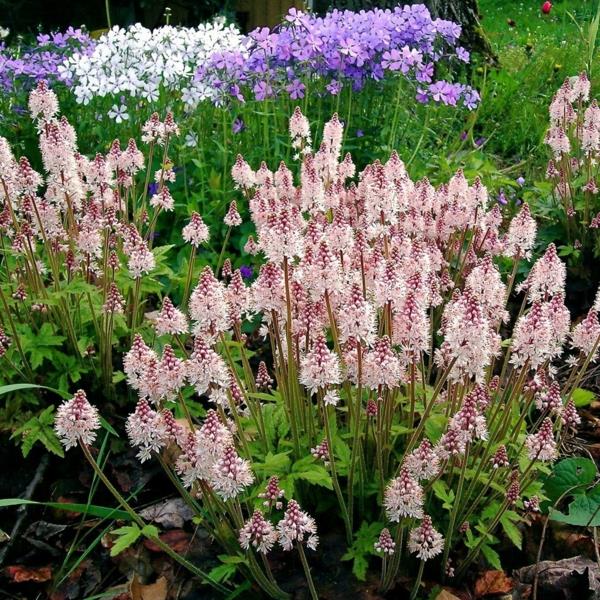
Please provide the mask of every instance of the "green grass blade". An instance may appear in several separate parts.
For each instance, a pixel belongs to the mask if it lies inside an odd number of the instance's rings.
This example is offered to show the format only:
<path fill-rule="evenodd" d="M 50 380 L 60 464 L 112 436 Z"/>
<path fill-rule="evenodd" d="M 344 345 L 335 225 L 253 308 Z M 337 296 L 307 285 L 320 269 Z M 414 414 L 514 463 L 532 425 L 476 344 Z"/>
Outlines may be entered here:
<path fill-rule="evenodd" d="M 129 514 L 123 510 L 95 505 L 90 505 L 75 503 L 41 502 L 16 498 L 11 498 L 7 499 L 0 499 L 0 508 L 25 505 L 33 505 L 44 506 L 65 511 L 86 514 L 84 515 L 95 517 L 116 519 L 129 521 L 131 518 Z"/>

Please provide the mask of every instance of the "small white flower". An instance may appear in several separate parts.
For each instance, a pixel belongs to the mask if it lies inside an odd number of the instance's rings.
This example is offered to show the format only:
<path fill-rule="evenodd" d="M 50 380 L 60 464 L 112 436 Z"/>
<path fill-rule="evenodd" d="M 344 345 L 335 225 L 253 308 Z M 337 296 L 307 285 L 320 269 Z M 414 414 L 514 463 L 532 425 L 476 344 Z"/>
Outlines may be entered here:
<path fill-rule="evenodd" d="M 111 109 L 108 113 L 108 116 L 112 119 L 118 124 L 122 123 L 124 121 L 129 119 L 129 115 L 127 112 L 127 108 L 123 105 L 118 106 L 114 104 Z"/>
<path fill-rule="evenodd" d="M 192 148 L 197 146 L 198 144 L 198 137 L 196 133 L 194 132 L 190 132 L 186 135 L 185 140 L 185 145 L 188 147 Z"/>

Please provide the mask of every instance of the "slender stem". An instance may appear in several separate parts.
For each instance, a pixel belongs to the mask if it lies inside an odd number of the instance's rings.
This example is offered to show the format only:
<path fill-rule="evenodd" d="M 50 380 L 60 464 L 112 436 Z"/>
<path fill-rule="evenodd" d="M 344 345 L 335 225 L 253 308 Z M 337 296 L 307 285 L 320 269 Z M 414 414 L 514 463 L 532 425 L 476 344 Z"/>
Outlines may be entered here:
<path fill-rule="evenodd" d="M 139 297 L 140 293 L 141 282 L 141 278 L 139 276 L 135 281 L 135 287 L 133 293 L 132 311 L 130 316 L 131 320 L 131 344 L 133 344 L 137 322 L 137 317 Z"/>
<path fill-rule="evenodd" d="M 357 344 L 357 367 L 358 371 L 357 375 L 356 402 L 354 417 L 354 424 L 353 439 L 351 451 L 351 462 L 349 470 L 347 483 L 348 487 L 348 509 L 350 526 L 353 522 L 354 509 L 354 477 L 358 455 L 361 450 L 360 435 L 360 430 L 362 402 L 362 348 L 359 341 Z M 349 397 L 349 402 L 352 400 Z"/>
<path fill-rule="evenodd" d="M 469 455 L 469 444 L 467 444 L 461 470 L 455 499 L 450 517 L 449 525 L 444 546 L 444 552 L 442 562 L 442 573 L 444 573 L 446 568 L 457 517 L 459 511 L 461 507 L 461 499 L 464 485 L 465 477 Z M 415 596 L 411 596 L 412 599 Z"/>
<path fill-rule="evenodd" d="M 189 262 L 188 269 L 184 291 L 181 303 L 183 306 L 187 306 L 188 303 L 189 293 L 191 286 L 191 282 L 193 277 L 194 265 L 196 253 L 196 247 L 192 246 Z"/>
<path fill-rule="evenodd" d="M 218 278 L 222 266 L 224 261 L 224 257 L 226 249 L 231 233 L 232 228 L 230 225 L 227 230 L 221 250 L 218 261 L 216 269 L 216 277 Z"/>
<path fill-rule="evenodd" d="M 400 564 L 403 546 L 404 527 L 399 522 L 395 535 L 395 542 L 396 544 L 394 553 L 390 564 L 387 569 L 386 575 L 383 582 L 382 591 L 386 592 L 390 590 L 395 580 Z"/>
<path fill-rule="evenodd" d="M 311 596 L 312 600 L 320 600 L 317 592 L 311 575 L 310 568 L 307 561 L 302 544 L 297 542 L 297 547 L 302 564 L 305 573 Z"/>
<path fill-rule="evenodd" d="M 333 451 L 333 442 L 331 433 L 331 429 L 329 421 L 329 407 L 323 404 L 323 417 L 325 428 L 327 441 L 329 449 L 329 459 L 333 485 L 341 509 L 346 531 L 346 536 L 348 545 L 351 545 L 352 539 L 352 527 L 343 495 L 339 483 L 335 463 L 335 459 Z"/>
<path fill-rule="evenodd" d="M 417 596 L 419 591 L 424 570 L 425 562 L 426 561 L 422 560 L 420 562 L 418 573 L 413 587 L 410 596 L 410 600 L 414 600 Z"/>
<path fill-rule="evenodd" d="M 110 13 L 110 2 L 109 0 L 105 0 L 105 10 L 108 28 L 111 29 L 112 25 Z"/>
<path fill-rule="evenodd" d="M 120 505 L 130 516 L 135 523 L 142 529 L 147 525 L 143 520 L 115 488 L 99 466 L 91 454 L 89 447 L 80 441 L 79 443 L 84 455 L 97 475 Z M 147 536 L 166 554 L 220 592 L 227 595 L 230 591 L 228 588 L 212 579 L 209 575 L 181 556 L 157 536 Z"/>

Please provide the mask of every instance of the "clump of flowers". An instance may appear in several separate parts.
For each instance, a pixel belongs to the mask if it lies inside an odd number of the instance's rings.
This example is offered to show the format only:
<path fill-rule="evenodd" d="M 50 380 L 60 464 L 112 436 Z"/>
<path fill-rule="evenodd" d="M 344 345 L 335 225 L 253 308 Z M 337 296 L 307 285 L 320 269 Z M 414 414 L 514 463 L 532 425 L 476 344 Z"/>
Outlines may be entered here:
<path fill-rule="evenodd" d="M 116 25 L 100 38 L 91 51 L 72 53 L 59 67 L 60 76 L 70 84 L 78 102 L 86 105 L 94 98 L 125 96 L 156 102 L 163 93 L 181 92 L 183 103 L 192 107 L 202 100 L 215 98 L 218 91 L 204 81 L 194 78 L 194 72 L 198 65 L 205 63 L 214 52 L 233 52 L 242 47 L 242 35 L 234 25 L 226 25 L 225 20 L 220 18 L 193 28 L 166 25 L 152 30 L 146 28 L 139 23 L 125 28 Z"/>
<path fill-rule="evenodd" d="M 567 78 L 556 93 L 549 107 L 550 124 L 545 140 L 552 154 L 547 166 L 546 177 L 552 184 L 552 195 L 547 199 L 548 207 L 564 228 L 556 242 L 564 246 L 563 255 L 568 256 L 569 266 L 584 265 L 584 278 L 594 273 L 594 264 L 599 255 L 598 232 L 600 225 L 600 215 L 598 159 L 600 152 L 600 110 L 597 99 L 590 98 L 591 84 L 586 73 L 582 72 L 577 76 Z"/>
<path fill-rule="evenodd" d="M 457 61 L 469 62 L 469 53 L 457 44 L 462 29 L 456 23 L 432 18 L 425 5 L 417 4 L 388 10 L 374 9 L 357 12 L 334 10 L 323 16 L 291 10 L 277 29 L 259 28 L 249 34 L 241 48 L 220 50 L 214 53 L 206 63 L 199 66 L 197 79 L 221 90 L 220 102 L 230 98 L 242 101 L 252 97 L 259 101 L 281 95 L 297 100 L 304 97 L 312 83 L 305 75 L 317 76 L 325 92 L 337 96 L 346 87 L 358 91 L 370 80 L 380 81 L 390 74 L 396 74 L 413 82 L 416 87 L 416 98 L 422 102 L 432 101 L 450 105 L 462 104 L 472 109 L 479 101 L 478 93 L 468 86 L 436 78 L 436 65 L 449 57 Z"/>
<path fill-rule="evenodd" d="M 75 277 L 82 283 L 99 333 L 100 361 L 112 369 L 113 328 L 127 320 L 130 347 L 123 359 L 123 373 L 138 399 L 126 423 L 128 437 L 142 461 L 157 460 L 218 542 L 233 553 L 244 553 L 243 569 L 270 597 L 286 597 L 269 569 L 268 556 L 276 544 L 299 555 L 313 598 L 318 598 L 305 550 L 319 551 L 317 532 L 332 526 L 343 527 L 349 544 L 360 524 L 377 522 L 384 513 L 386 529 L 370 546 L 383 557 L 381 589 L 391 589 L 401 567 L 440 559 L 460 576 L 489 544 L 501 519 L 514 519 L 531 505 L 523 500 L 543 496 L 539 478 L 578 423 L 572 395 L 598 350 L 600 334 L 596 309 L 573 329 L 564 302 L 564 268 L 553 246 L 535 263 L 523 285 L 515 286 L 519 263 L 528 259 L 536 234 L 527 205 L 509 222 L 478 179 L 470 183 L 460 170 L 446 183 L 435 188 L 427 179 L 412 181 L 397 153 L 367 166 L 356 178 L 351 156 L 341 157 L 342 124 L 336 115 L 327 123 L 319 149 L 299 153 L 298 180 L 284 163 L 272 172 L 265 163 L 256 170 L 239 156 L 231 172 L 241 200 L 227 227 L 249 218 L 255 228 L 251 252 L 262 255 L 262 267 L 250 283 L 234 267 L 189 269 L 183 298 L 166 294 L 154 314 L 140 313 L 142 286 L 151 282 L 154 229 L 164 207 L 133 191 L 143 163 L 132 141 L 124 151 L 116 141 L 107 154 L 88 159 L 77 153 L 75 132 L 66 119 L 57 117 L 57 100 L 43 84 L 30 97 L 30 108 L 38 123 L 45 176 L 36 173 L 25 159 L 16 160 L 7 142 L 0 139 L 0 177 L 4 193 L 1 224 L 5 247 L 12 248 L 6 286 L 26 291 L 22 299 L 9 299 L 0 287 L 11 339 L 0 359 L 27 363 L 15 323 L 27 302 L 41 303 L 52 288 L 64 289 Z M 80 391 L 57 412 L 56 432 L 67 448 L 78 443 L 94 468 L 101 473 L 89 449 L 100 421 L 96 410 Z M 143 128 L 149 152 L 164 152 L 178 129 L 171 116 L 153 115 Z M 181 231 L 191 255 L 208 236 L 198 215 Z M 72 314 L 57 295 L 44 316 L 75 330 Z M 513 324 L 505 306 L 513 294 L 523 295 L 522 308 Z M 264 338 L 272 354 L 263 365 L 253 357 Z M 102 479 L 128 514 L 136 513 L 102 473 Z M 498 267 L 498 257 L 513 259 L 513 274 L 505 277 Z M 334 501 L 339 508 L 338 524 L 320 510 Z M 564 380 L 556 378 L 556 366 L 566 360 L 571 371 Z M 319 494 L 332 495 L 321 504 Z"/>
<path fill-rule="evenodd" d="M 18 96 L 21 91 L 28 91 L 35 87 L 40 80 L 49 83 L 64 81 L 61 68 L 65 60 L 76 52 L 83 57 L 89 56 L 93 52 L 94 42 L 87 32 L 69 27 L 65 32 L 40 33 L 36 37 L 36 43 L 31 45 L 7 46 L 4 42 L 0 42 L 0 86 L 4 94 Z M 70 83 L 68 77 L 66 83 Z"/>

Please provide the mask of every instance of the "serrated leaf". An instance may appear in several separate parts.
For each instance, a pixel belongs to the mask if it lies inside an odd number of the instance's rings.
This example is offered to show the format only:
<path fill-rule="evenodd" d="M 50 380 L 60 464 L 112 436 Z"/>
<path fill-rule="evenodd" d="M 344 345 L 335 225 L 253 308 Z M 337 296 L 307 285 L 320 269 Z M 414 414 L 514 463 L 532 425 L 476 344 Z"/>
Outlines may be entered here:
<path fill-rule="evenodd" d="M 432 488 L 436 497 L 443 501 L 443 508 L 446 510 L 451 510 L 452 508 L 455 497 L 453 490 L 449 490 L 446 483 L 442 480 L 438 480 L 433 483 Z"/>
<path fill-rule="evenodd" d="M 159 537 L 159 529 L 155 526 L 151 524 L 146 524 L 142 529 L 140 533 L 146 537 L 151 538 L 155 538 Z"/>
<path fill-rule="evenodd" d="M 444 415 L 438 414 L 431 414 L 427 419 L 424 427 L 426 435 L 432 443 L 436 442 L 440 439 L 445 427 L 447 419 Z"/>
<path fill-rule="evenodd" d="M 291 462 L 289 456 L 290 452 L 283 452 L 275 454 L 268 452 L 266 455 L 263 463 L 255 463 L 253 466 L 256 472 L 271 475 L 280 475 L 288 471 Z"/>
<path fill-rule="evenodd" d="M 299 472 L 290 473 L 288 479 L 300 479 L 314 485 L 324 487 L 330 490 L 333 490 L 333 483 L 330 475 L 322 465 L 314 465 L 310 470 L 306 470 Z"/>
<path fill-rule="evenodd" d="M 351 451 L 349 445 L 338 435 L 336 435 L 333 442 L 334 455 L 336 459 L 336 467 L 340 475 L 346 475 L 348 467 L 351 461 Z"/>
<path fill-rule="evenodd" d="M 27 457 L 36 442 L 40 442 L 47 450 L 60 457 L 64 457 L 64 452 L 61 444 L 52 426 L 54 406 L 49 406 L 39 415 L 33 417 L 12 433 L 11 438 L 21 437 L 21 450 L 25 458 Z"/>
<path fill-rule="evenodd" d="M 550 518 L 555 521 L 564 523 L 575 526 L 584 526 L 593 527 L 600 526 L 600 485 L 596 485 L 595 487 L 582 493 L 577 493 L 568 507 L 568 513 L 565 514 L 553 508 L 550 509 Z"/>
<path fill-rule="evenodd" d="M 113 373 L 112 382 L 115 384 L 125 380 L 126 376 L 124 372 L 122 371 L 116 371 Z"/>
<path fill-rule="evenodd" d="M 481 546 L 481 551 L 487 561 L 493 568 L 498 570 L 502 570 L 502 567 L 499 554 L 492 548 L 489 545 L 485 544 Z"/>
<path fill-rule="evenodd" d="M 342 557 L 343 561 L 353 560 L 352 573 L 361 581 L 365 581 L 368 564 L 367 556 L 376 554 L 374 544 L 383 526 L 380 522 L 376 522 L 369 524 L 363 520 L 360 529 L 355 533 L 355 538 L 351 546 L 348 550 Z"/>
<path fill-rule="evenodd" d="M 546 478 L 544 485 L 545 493 L 552 505 L 564 494 L 568 492 L 574 493 L 578 489 L 584 488 L 592 483 L 596 477 L 597 471 L 595 463 L 591 459 L 580 457 L 566 458 L 555 465 L 550 476 Z"/>
<path fill-rule="evenodd" d="M 132 525 L 124 526 L 113 531 L 112 534 L 117 536 L 114 544 L 110 550 L 110 556 L 113 557 L 117 555 L 124 550 L 129 547 L 137 541 L 142 533 L 137 524 L 133 523 Z"/>
<path fill-rule="evenodd" d="M 354 556 L 354 560 L 352 568 L 352 572 L 359 581 L 366 581 L 366 574 L 368 566 L 368 562 L 363 555 Z"/>
<path fill-rule="evenodd" d="M 518 549 L 522 549 L 522 534 L 518 527 L 515 524 L 514 520 L 506 513 L 502 515 L 502 516 L 500 521 L 502 528 L 508 537 L 511 541 Z"/>
<path fill-rule="evenodd" d="M 232 578 L 235 574 L 237 570 L 237 565 L 224 563 L 213 568 L 209 573 L 209 577 L 214 580 L 220 583 L 227 581 Z"/>

